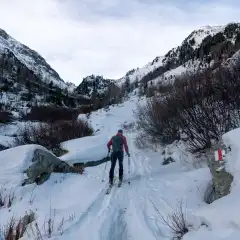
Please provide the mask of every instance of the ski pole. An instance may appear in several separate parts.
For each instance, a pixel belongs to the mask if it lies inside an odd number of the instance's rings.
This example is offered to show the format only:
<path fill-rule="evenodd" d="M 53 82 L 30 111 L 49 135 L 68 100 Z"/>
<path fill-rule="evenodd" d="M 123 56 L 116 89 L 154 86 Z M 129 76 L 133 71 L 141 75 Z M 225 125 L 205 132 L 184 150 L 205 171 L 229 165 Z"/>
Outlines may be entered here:
<path fill-rule="evenodd" d="M 130 186 L 130 157 L 128 157 L 128 175 L 129 179 L 128 183 Z"/>
<path fill-rule="evenodd" d="M 105 168 L 104 169 L 102 178 L 102 182 L 104 182 L 104 177 L 106 170 L 108 160 L 107 160 L 105 164 Z M 110 159 L 109 158 L 109 154 L 108 152 L 107 159 Z"/>

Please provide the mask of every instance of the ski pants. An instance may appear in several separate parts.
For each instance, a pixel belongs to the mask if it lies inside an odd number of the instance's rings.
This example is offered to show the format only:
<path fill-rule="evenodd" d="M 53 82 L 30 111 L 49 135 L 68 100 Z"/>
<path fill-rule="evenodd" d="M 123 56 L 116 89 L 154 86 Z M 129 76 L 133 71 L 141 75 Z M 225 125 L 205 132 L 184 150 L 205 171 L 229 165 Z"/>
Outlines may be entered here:
<path fill-rule="evenodd" d="M 113 152 L 111 156 L 111 166 L 109 174 L 109 182 L 112 183 L 113 181 L 114 174 L 114 170 L 116 165 L 117 159 L 119 163 L 119 180 L 122 180 L 123 176 L 123 161 L 124 155 L 123 151 L 118 151 L 120 152 Z"/>

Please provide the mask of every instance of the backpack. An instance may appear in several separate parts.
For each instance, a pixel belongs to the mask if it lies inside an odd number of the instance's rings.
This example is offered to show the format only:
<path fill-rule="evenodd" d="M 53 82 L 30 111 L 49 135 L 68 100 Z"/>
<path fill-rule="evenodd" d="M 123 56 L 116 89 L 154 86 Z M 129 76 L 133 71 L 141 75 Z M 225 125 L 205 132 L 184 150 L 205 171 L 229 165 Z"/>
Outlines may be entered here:
<path fill-rule="evenodd" d="M 113 152 L 118 152 L 123 150 L 123 137 L 119 135 L 115 135 L 117 136 L 113 136 L 112 139 L 112 148 Z"/>

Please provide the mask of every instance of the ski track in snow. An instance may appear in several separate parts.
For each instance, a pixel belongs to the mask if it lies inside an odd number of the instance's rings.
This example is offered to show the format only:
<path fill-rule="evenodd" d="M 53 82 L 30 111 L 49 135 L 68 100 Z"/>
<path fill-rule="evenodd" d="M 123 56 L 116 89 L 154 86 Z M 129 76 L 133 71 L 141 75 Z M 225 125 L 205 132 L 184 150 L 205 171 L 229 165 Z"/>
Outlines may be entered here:
<path fill-rule="evenodd" d="M 116 182 L 109 195 L 105 194 L 108 185 L 104 185 L 94 201 L 90 204 L 86 210 L 68 230 L 64 234 L 64 238 L 74 239 L 74 234 L 76 237 L 76 231 L 82 239 L 101 240 L 130 240 L 147 239 L 151 240 L 158 239 L 170 239 L 164 237 L 161 231 L 158 220 L 154 217 L 148 215 L 149 197 L 153 192 L 157 191 L 151 183 L 151 179 L 150 174 L 151 170 L 148 164 L 148 160 L 146 156 L 137 154 L 138 150 L 135 148 L 131 134 L 126 134 L 131 151 L 130 170 L 131 168 L 130 176 L 128 176 L 128 160 L 125 156 L 124 163 L 124 174 L 125 178 L 122 185 L 119 189 Z M 158 195 L 158 200 L 162 201 L 162 206 L 169 207 L 165 200 Z M 118 178 L 118 163 L 115 169 L 115 174 Z M 129 186 L 128 179 L 131 181 Z"/>

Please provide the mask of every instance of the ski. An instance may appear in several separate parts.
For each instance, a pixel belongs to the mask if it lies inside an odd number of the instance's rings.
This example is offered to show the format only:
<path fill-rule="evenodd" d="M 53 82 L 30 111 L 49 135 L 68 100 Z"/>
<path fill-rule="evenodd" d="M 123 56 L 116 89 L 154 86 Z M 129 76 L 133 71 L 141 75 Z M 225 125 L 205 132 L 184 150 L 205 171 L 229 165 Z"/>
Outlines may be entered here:
<path fill-rule="evenodd" d="M 111 187 L 110 185 L 106 192 L 106 195 L 110 194 L 112 188 L 112 184 Z"/>
<path fill-rule="evenodd" d="M 116 180 L 116 176 L 114 176 L 113 183 L 111 186 L 110 184 L 106 192 L 107 195 L 110 194 L 112 188 Z"/>
<path fill-rule="evenodd" d="M 118 187 L 121 187 L 122 185 L 122 181 L 119 181 L 118 183 Z"/>

